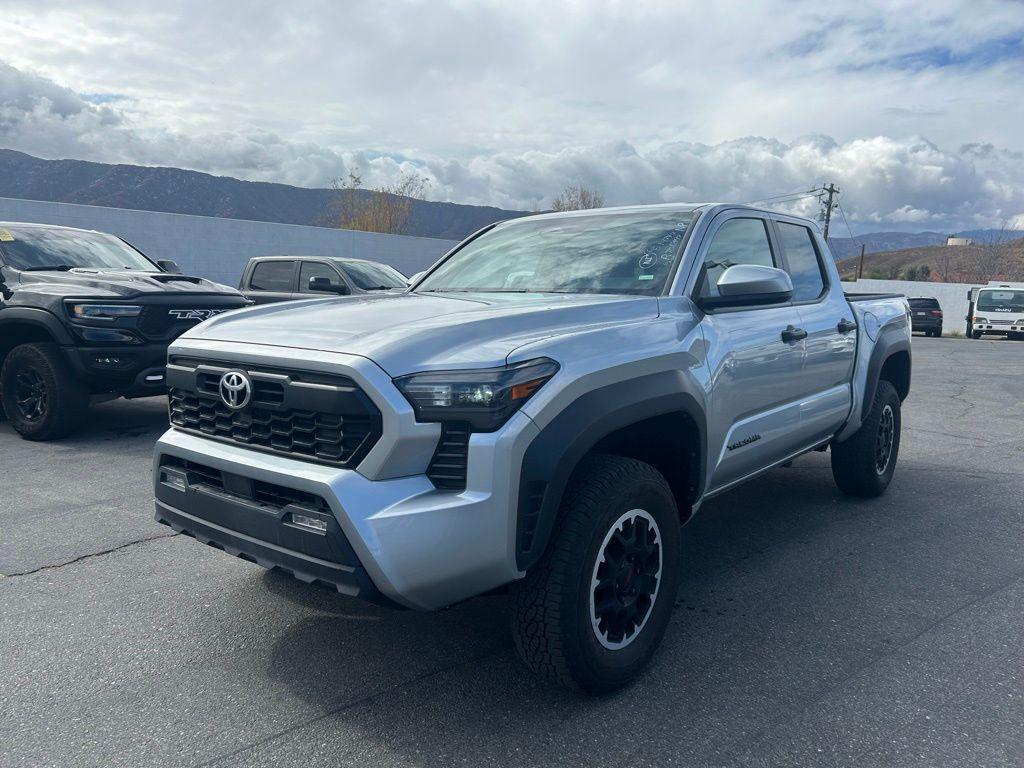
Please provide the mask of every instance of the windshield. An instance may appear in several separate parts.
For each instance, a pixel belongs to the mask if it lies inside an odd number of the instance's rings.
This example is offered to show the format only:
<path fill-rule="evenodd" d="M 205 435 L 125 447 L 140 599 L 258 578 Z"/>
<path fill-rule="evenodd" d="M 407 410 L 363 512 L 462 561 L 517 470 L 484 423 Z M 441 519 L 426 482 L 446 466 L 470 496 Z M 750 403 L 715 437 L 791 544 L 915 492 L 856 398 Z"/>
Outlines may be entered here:
<path fill-rule="evenodd" d="M 0 227 L 0 247 L 9 266 L 19 270 L 63 269 L 80 268 L 105 269 L 126 269 L 150 271 L 158 271 L 157 267 L 139 252 L 116 237 L 101 233 L 55 228 L 33 227 Z"/>
<path fill-rule="evenodd" d="M 405 276 L 395 269 L 387 265 L 371 262 L 344 261 L 339 262 L 351 280 L 360 290 L 379 290 L 395 288 L 405 288 L 407 284 Z"/>
<path fill-rule="evenodd" d="M 1024 312 L 1024 290 L 984 290 L 979 293 L 976 306 L 976 310 L 985 311 Z"/>
<path fill-rule="evenodd" d="M 660 294 L 672 270 L 676 254 L 693 216 L 693 211 L 654 211 L 573 216 L 532 220 L 527 218 L 496 227 L 473 240 L 457 251 L 417 286 L 416 292 L 437 291 L 521 292 Z"/>

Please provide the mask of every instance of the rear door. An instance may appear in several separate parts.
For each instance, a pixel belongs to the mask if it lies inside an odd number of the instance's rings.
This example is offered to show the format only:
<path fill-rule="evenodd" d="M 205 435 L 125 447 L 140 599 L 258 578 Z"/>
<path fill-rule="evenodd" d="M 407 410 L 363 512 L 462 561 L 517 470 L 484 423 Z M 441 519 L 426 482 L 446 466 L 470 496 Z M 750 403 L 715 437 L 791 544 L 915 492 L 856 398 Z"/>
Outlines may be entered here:
<path fill-rule="evenodd" d="M 701 326 L 707 343 L 711 383 L 710 409 L 708 416 L 708 446 L 713 465 L 710 469 L 709 491 L 719 490 L 783 458 L 799 447 L 799 408 L 804 347 L 802 340 L 783 338 L 786 330 L 797 330 L 801 319 L 797 308 L 788 302 L 772 305 L 716 309 L 706 313 Z M 717 295 L 716 282 L 726 268 L 740 263 L 783 267 L 768 219 L 753 211 L 726 211 L 716 217 L 702 241 L 697 258 L 702 265 L 692 296 Z"/>
<path fill-rule="evenodd" d="M 246 297 L 258 304 L 278 302 L 292 299 L 296 289 L 296 269 L 297 265 L 295 259 L 267 259 L 256 262 L 248 276 L 248 282 L 243 288 L 243 292 Z"/>
<path fill-rule="evenodd" d="M 848 416 L 852 400 L 852 370 L 854 365 L 856 345 L 856 328 L 853 315 L 838 279 L 832 280 L 833 271 L 827 269 L 824 259 L 830 256 L 812 230 L 798 219 L 788 220 L 784 217 L 775 217 L 774 224 L 785 268 L 790 275 L 794 288 L 793 303 L 800 315 L 799 325 L 807 333 L 801 381 L 800 428 L 801 441 L 808 445 L 831 437 Z"/>

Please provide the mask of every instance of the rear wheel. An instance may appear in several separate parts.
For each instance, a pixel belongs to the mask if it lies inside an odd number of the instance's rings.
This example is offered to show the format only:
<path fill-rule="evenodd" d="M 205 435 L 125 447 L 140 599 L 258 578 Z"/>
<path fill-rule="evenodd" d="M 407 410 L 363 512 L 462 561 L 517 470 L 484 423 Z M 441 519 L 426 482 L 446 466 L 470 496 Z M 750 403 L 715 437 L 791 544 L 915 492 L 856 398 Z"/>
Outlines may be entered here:
<path fill-rule="evenodd" d="M 66 436 L 78 427 L 88 407 L 88 392 L 75 379 L 62 358 L 56 345 L 51 343 L 31 343 L 17 346 L 8 355 L 0 372 L 0 394 L 5 412 L 13 427 L 25 438 L 31 440 L 49 440 Z"/>
<path fill-rule="evenodd" d="M 886 490 L 894 474 L 899 449 L 901 422 L 901 403 L 897 392 L 889 381 L 881 380 L 878 385 L 872 407 L 860 428 L 854 435 L 843 442 L 834 444 L 831 450 L 831 461 L 833 476 L 838 487 L 846 494 L 863 497 L 876 497 Z"/>
<path fill-rule="evenodd" d="M 648 464 L 624 457 L 599 455 L 585 459 L 566 493 L 558 525 L 549 548 L 539 562 L 513 588 L 513 632 L 518 653 L 530 668 L 548 679 L 590 692 L 610 691 L 628 684 L 643 670 L 660 643 L 670 618 L 678 583 L 680 563 L 680 522 L 672 493 L 662 475 Z"/>

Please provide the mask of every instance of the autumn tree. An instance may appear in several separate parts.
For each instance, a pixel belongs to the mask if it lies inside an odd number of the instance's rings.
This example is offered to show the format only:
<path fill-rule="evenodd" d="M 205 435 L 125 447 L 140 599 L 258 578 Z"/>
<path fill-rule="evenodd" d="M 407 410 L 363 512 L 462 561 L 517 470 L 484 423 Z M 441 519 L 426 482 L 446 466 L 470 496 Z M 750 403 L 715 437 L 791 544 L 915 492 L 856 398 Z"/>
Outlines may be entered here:
<path fill-rule="evenodd" d="M 586 187 L 581 183 L 567 185 L 553 200 L 552 208 L 555 212 L 601 208 L 604 204 L 604 197 L 599 191 Z"/>
<path fill-rule="evenodd" d="M 394 183 L 371 189 L 365 189 L 357 167 L 349 173 L 347 178 L 335 180 L 332 184 L 335 194 L 329 216 L 331 226 L 343 229 L 394 234 L 408 234 L 414 200 L 421 199 L 428 183 L 426 178 L 414 172 L 403 171 Z"/>

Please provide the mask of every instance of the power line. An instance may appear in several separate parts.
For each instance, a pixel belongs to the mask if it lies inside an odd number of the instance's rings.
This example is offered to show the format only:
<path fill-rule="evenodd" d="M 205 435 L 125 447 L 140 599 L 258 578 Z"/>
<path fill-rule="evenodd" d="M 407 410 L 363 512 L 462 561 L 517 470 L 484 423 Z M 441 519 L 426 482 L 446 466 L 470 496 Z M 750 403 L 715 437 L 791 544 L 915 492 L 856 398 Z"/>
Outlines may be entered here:
<path fill-rule="evenodd" d="M 784 198 L 797 197 L 797 199 L 801 199 L 805 197 L 811 197 L 816 196 L 819 191 L 817 188 L 807 190 L 801 190 L 789 193 L 782 194 L 759 198 L 741 203 L 743 205 L 776 200 L 779 198 Z"/>
<path fill-rule="evenodd" d="M 859 242 L 854 236 L 850 227 L 844 210 L 841 204 L 837 201 L 837 205 L 838 207 L 851 240 Z"/>

